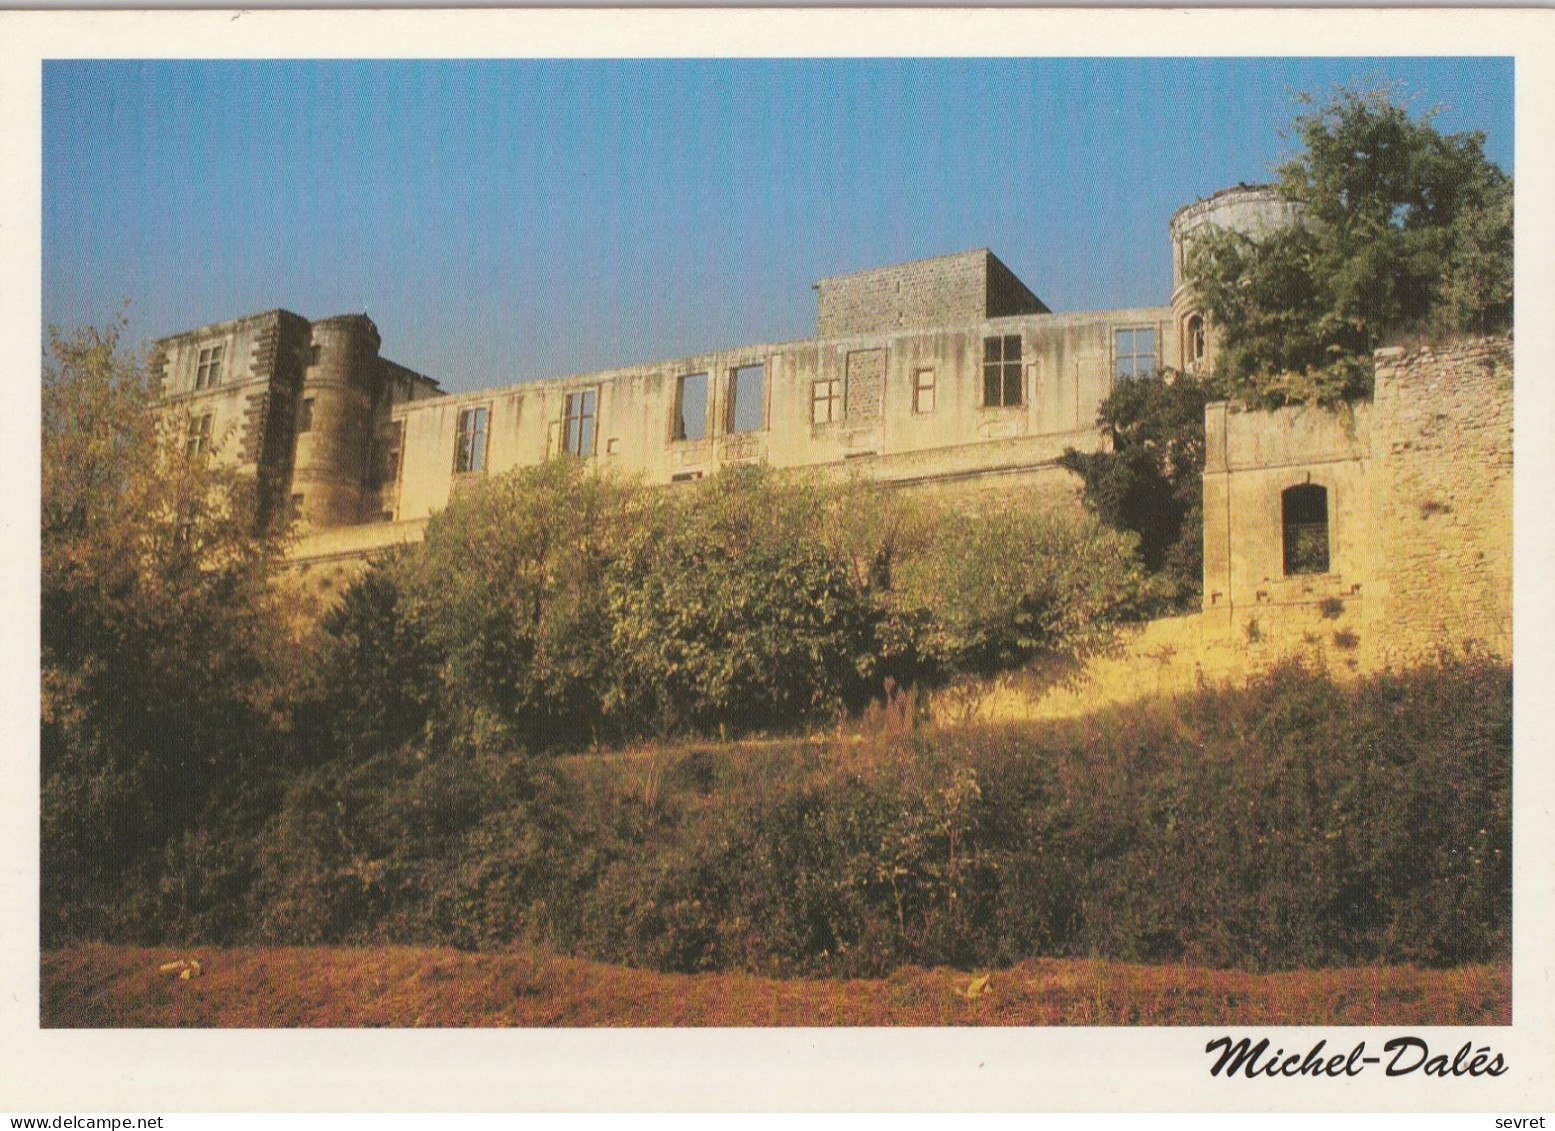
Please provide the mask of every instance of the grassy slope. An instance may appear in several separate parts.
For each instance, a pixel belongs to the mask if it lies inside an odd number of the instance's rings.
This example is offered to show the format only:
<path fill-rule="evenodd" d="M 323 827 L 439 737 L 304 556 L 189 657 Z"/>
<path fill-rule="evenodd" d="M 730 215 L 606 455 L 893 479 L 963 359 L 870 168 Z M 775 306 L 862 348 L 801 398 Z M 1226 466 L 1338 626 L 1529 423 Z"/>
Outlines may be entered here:
<path fill-rule="evenodd" d="M 479 955 L 442 948 L 207 948 L 187 951 L 91 945 L 44 953 L 41 1024 L 48 1027 L 763 1026 L 1231 1024 L 1419 1025 L 1510 1024 L 1510 964 L 1431 970 L 1399 967 L 1312 971 L 1267 975 L 1174 966 L 1137 966 L 1087 960 L 1034 960 L 993 973 L 989 993 L 972 1003 L 960 995 L 972 978 L 963 972 L 906 967 L 880 980 L 777 980 L 740 974 L 666 975 L 524 951 Z M 204 973 L 186 982 L 158 970 L 160 963 L 198 956 Z"/>

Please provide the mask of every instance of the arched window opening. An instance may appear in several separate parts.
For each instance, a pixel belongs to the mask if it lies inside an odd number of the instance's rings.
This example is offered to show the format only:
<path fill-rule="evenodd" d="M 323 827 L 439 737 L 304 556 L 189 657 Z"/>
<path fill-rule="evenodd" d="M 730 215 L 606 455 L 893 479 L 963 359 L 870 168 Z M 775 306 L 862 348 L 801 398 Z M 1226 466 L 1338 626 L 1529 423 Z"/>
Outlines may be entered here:
<path fill-rule="evenodd" d="M 1327 573 L 1329 569 L 1329 538 L 1328 493 L 1326 488 L 1310 483 L 1287 488 L 1282 494 L 1282 517 L 1284 560 L 1284 572 L 1286 576 Z"/>
<path fill-rule="evenodd" d="M 1189 367 L 1196 367 L 1203 361 L 1205 353 L 1205 331 L 1203 318 L 1198 314 L 1192 314 L 1187 321 L 1185 331 L 1187 354 L 1186 360 Z"/>

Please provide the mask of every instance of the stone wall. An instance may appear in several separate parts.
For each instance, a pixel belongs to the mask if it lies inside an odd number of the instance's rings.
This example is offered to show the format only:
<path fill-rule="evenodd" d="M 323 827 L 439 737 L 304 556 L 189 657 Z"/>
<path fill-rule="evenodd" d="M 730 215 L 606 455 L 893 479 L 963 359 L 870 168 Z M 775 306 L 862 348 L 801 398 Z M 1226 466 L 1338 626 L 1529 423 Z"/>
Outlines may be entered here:
<path fill-rule="evenodd" d="M 485 475 L 538 464 L 560 452 L 568 396 L 594 395 L 592 466 L 654 484 L 713 475 L 728 464 L 758 461 L 777 469 L 845 466 L 854 473 L 895 481 L 938 475 L 1013 473 L 1049 465 L 1068 447 L 1093 451 L 1100 441 L 1096 409 L 1113 388 L 1113 343 L 1117 327 L 1150 326 L 1164 337 L 1168 312 L 1161 307 L 1069 315 L 1024 315 L 953 327 L 757 345 L 612 370 L 494 388 L 393 405 L 383 423 L 404 426 L 395 482 L 384 484 L 379 499 L 391 499 L 398 520 L 424 519 L 445 506 L 457 487 L 453 466 L 459 413 L 485 407 L 489 421 Z M 984 405 L 984 342 L 989 337 L 1019 337 L 1023 381 L 1019 404 Z M 732 434 L 728 408 L 736 369 L 760 365 L 763 370 L 763 411 L 757 427 Z M 676 438 L 677 384 L 685 374 L 707 374 L 706 435 Z M 829 420 L 817 413 L 817 398 L 830 388 L 839 399 Z"/>
<path fill-rule="evenodd" d="M 1437 349 L 1379 351 L 1373 415 L 1371 517 L 1374 564 L 1366 601 L 1368 630 L 1377 663 L 1396 663 L 1468 640 L 1505 657 L 1512 653 L 1512 362 L 1510 341 L 1480 338 Z"/>
<path fill-rule="evenodd" d="M 1374 571 L 1368 462 L 1373 428 L 1371 406 L 1363 404 L 1336 410 L 1305 408 L 1258 411 L 1233 403 L 1216 403 L 1206 409 L 1206 458 L 1204 476 L 1204 612 L 1244 622 L 1261 610 L 1352 596 Z M 1286 575 L 1281 498 L 1288 489 L 1310 485 L 1326 490 L 1328 504 L 1329 568 L 1321 573 Z"/>
<path fill-rule="evenodd" d="M 1374 401 L 1340 410 L 1286 409 L 1269 412 L 1216 403 L 1206 411 L 1205 592 L 1202 612 L 1131 628 L 1063 687 L 1024 687 L 1017 678 L 970 706 L 987 718 L 1062 717 L 1152 696 L 1188 694 L 1207 682 L 1236 682 L 1298 655 L 1340 677 L 1407 666 L 1468 645 L 1509 660 L 1512 653 L 1513 437 L 1512 350 L 1506 339 L 1475 339 L 1435 348 L 1378 350 Z M 1332 500 L 1329 571 L 1286 576 L 1282 568 L 1280 494 L 1287 486 L 1309 482 L 1327 485 Z"/>
<path fill-rule="evenodd" d="M 1358 605 L 1362 666 L 1387 665 L 1468 641 L 1509 656 L 1511 633 L 1512 382 L 1510 342 L 1479 338 L 1439 348 L 1379 350 L 1373 402 L 1330 410 L 1297 408 L 1255 412 L 1233 404 L 1212 404 L 1207 411 L 1204 501 L 1204 614 L 1228 631 L 1280 633 L 1281 626 L 1309 619 L 1295 607 Z M 1328 569 L 1313 573 L 1289 573 L 1284 559 L 1283 494 L 1306 484 L 1323 488 L 1328 502 Z"/>
<path fill-rule="evenodd" d="M 953 325 L 998 317 L 1047 312 L 1048 308 L 986 248 L 821 279 L 818 284 L 817 333 L 821 338 Z"/>

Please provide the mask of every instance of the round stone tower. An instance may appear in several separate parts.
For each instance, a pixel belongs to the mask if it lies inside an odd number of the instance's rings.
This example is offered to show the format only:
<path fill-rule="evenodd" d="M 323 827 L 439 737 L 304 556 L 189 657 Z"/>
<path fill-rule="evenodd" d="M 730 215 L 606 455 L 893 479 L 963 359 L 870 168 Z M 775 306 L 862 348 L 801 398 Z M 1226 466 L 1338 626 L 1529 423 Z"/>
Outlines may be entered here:
<path fill-rule="evenodd" d="M 1189 372 L 1207 372 L 1214 360 L 1215 333 L 1198 308 L 1198 300 L 1186 270 L 1194 234 L 1209 226 L 1237 231 L 1254 239 L 1299 221 L 1300 206 L 1283 198 L 1273 185 L 1236 185 L 1178 209 L 1169 222 L 1173 253 L 1173 289 L 1171 305 L 1177 344 L 1176 367 Z"/>
<path fill-rule="evenodd" d="M 291 513 L 304 526 L 325 527 L 358 524 L 370 454 L 373 404 L 378 381 L 380 336 L 373 322 L 365 315 L 342 315 L 312 323 L 311 352 L 298 399 L 291 493 Z"/>

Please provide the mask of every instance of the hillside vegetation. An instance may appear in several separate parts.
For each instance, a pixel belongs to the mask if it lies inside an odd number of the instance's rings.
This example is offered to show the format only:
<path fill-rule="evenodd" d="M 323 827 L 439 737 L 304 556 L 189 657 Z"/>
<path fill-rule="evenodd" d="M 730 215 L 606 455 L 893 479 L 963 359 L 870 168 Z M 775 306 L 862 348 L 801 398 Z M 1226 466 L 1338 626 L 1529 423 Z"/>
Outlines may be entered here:
<path fill-rule="evenodd" d="M 1241 691 L 1206 692 L 1176 703 L 1054 724 L 913 731 L 905 704 L 866 717 L 863 733 L 728 746 L 682 745 L 555 760 L 460 746 L 434 753 L 414 746 L 299 771 L 268 813 L 249 816 L 249 831 L 203 829 L 165 858 L 154 918 L 120 921 L 110 938 L 284 945 L 434 943 L 487 951 L 528 943 L 561 953 L 670 972 L 747 971 L 780 976 L 879 977 L 902 965 L 999 968 L 1040 954 L 1262 970 L 1407 962 L 1447 966 L 1507 957 L 1510 925 L 1510 682 L 1505 671 L 1469 658 L 1415 673 L 1336 685 L 1316 672 L 1287 667 Z"/>

